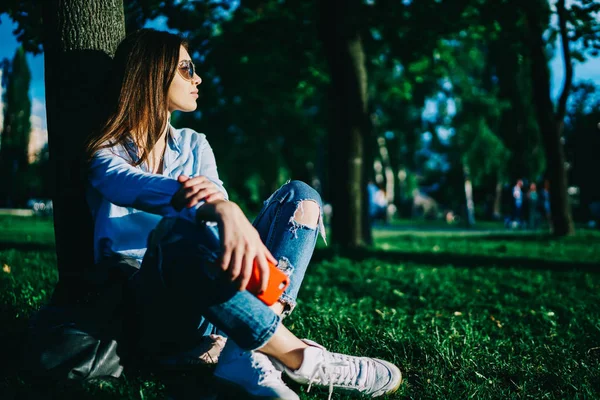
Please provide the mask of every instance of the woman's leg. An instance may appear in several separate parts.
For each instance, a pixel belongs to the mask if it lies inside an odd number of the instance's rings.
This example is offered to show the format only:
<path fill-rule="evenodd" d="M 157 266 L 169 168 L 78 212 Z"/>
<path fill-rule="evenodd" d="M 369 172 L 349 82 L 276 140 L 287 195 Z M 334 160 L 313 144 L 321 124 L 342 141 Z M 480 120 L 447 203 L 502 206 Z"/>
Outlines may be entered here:
<path fill-rule="evenodd" d="M 286 316 L 295 307 L 297 295 L 314 249 L 319 231 L 323 232 L 321 217 L 321 199 L 316 191 L 302 182 L 292 181 L 284 185 L 266 200 L 254 224 L 264 243 L 278 261 L 278 267 L 290 276 L 290 284 L 278 302 L 270 307 L 276 314 Z M 281 370 L 276 369 L 268 355 L 294 370 L 302 364 L 304 350 L 309 346 L 281 324 L 268 342 L 257 351 L 243 351 L 234 340 L 229 340 L 222 352 L 214 375 L 229 383 L 243 388 L 246 392 L 258 397 L 293 399 L 299 398 L 281 379 Z"/>
<path fill-rule="evenodd" d="M 277 393 L 276 398 L 293 399 L 299 398 L 281 380 L 280 372 L 284 371 L 294 380 L 300 383 L 329 386 L 331 391 L 335 386 L 374 397 L 396 391 L 401 381 L 399 368 L 383 360 L 352 356 L 330 352 L 318 344 L 307 340 L 301 340 L 281 324 L 266 344 L 256 351 L 241 352 L 232 341 L 227 344 L 215 372 L 216 376 L 243 387 L 250 394 L 259 394 Z M 283 186 L 268 199 L 254 223 L 264 242 L 275 257 L 282 260 L 279 267 L 290 272 L 291 283 L 281 299 L 282 305 L 277 311 L 285 309 L 286 314 L 294 308 L 297 295 L 315 246 L 319 231 L 323 232 L 320 197 L 312 188 L 301 182 L 293 181 Z"/>
<path fill-rule="evenodd" d="M 216 226 L 199 225 L 177 218 L 164 218 L 150 236 L 147 251 L 140 270 L 131 283 L 135 314 L 138 327 L 137 337 L 138 345 L 143 352 L 158 355 L 167 354 L 191 347 L 198 336 L 198 329 L 203 328 L 203 334 L 213 333 L 215 325 L 244 349 L 255 349 L 264 345 L 276 330 L 281 318 L 248 291 L 239 292 L 215 264 L 221 248 Z"/>
<path fill-rule="evenodd" d="M 165 218 L 149 237 L 149 246 L 140 272 L 133 283 L 138 315 L 142 325 L 140 345 L 146 352 L 169 353 L 190 347 L 200 334 L 206 335 L 214 332 L 213 322 L 242 348 L 249 349 L 260 347 L 266 343 L 266 337 L 273 333 L 280 319 L 270 313 L 255 311 L 267 307 L 247 292 L 237 292 L 224 279 L 217 279 L 218 271 L 213 266 L 220 253 L 221 247 L 216 226 L 200 226 L 184 220 Z M 269 198 L 254 223 L 262 238 L 287 273 L 291 275 L 290 284 L 281 300 L 289 312 L 295 305 L 295 300 L 315 245 L 318 233 L 318 227 L 322 227 L 320 211 L 321 201 L 317 192 L 302 182 L 293 181 L 284 185 Z M 244 329 L 238 327 L 247 323 L 258 331 L 253 334 L 247 332 L 240 334 Z M 282 309 L 275 306 L 275 311 L 279 314 Z M 295 346 L 303 345 L 296 341 Z"/>
<path fill-rule="evenodd" d="M 281 187 L 266 200 L 261 211 L 253 222 L 263 241 L 274 257 L 280 261 L 279 267 L 290 276 L 290 284 L 282 296 L 279 303 L 274 306 L 274 310 L 280 314 L 283 309 L 285 315 L 292 311 L 296 304 L 296 299 L 306 271 L 314 250 L 319 232 L 325 240 L 325 234 L 321 211 L 322 207 L 322 202 L 318 192 L 308 185 L 300 181 L 290 181 Z"/>
<path fill-rule="evenodd" d="M 148 249 L 140 270 L 132 282 L 134 303 L 141 329 L 137 338 L 141 347 L 156 353 L 185 341 L 186 336 L 208 321 L 226 333 L 232 341 L 230 364 L 221 369 L 238 380 L 232 382 L 241 386 L 249 393 L 259 397 L 294 399 L 299 397 L 280 380 L 282 369 L 300 383 L 317 368 L 324 368 L 325 372 L 338 363 L 335 353 L 330 353 L 315 343 L 302 341 L 280 324 L 281 318 L 253 295 L 246 291 L 239 292 L 214 264 L 221 250 L 216 227 L 195 224 L 181 219 L 164 218 L 149 238 Z M 292 308 L 310 256 L 303 252 L 280 253 L 293 265 L 292 282 L 283 300 Z M 303 216 L 300 204 L 309 200 L 299 199 L 289 222 L 293 228 L 286 230 L 294 235 L 293 239 L 300 237 L 302 231 L 312 232 L 314 240 L 309 248 L 311 255 L 317 233 L 310 224 L 303 225 Z M 368 376 L 386 376 L 385 389 L 399 383 L 399 371 L 392 377 L 391 368 L 370 363 Z M 283 198 L 275 194 L 269 201 L 266 208 L 275 200 L 282 204 L 293 205 L 291 191 L 288 187 L 279 194 L 287 193 Z M 363 368 L 363 359 L 352 360 L 343 355 L 349 373 Z M 289 244 L 267 235 L 267 240 L 271 240 L 277 258 L 277 249 L 289 249 Z M 266 354 L 283 363 L 277 370 Z M 271 223 L 269 231 L 276 232 L 282 225 Z M 280 220 L 285 214 L 271 211 Z M 325 377 L 321 376 L 320 384 L 328 384 Z M 257 218 L 257 223 L 266 216 L 262 215 Z M 215 375 L 222 364 L 220 360 Z M 246 351 L 258 348 L 262 351 Z M 235 355 L 235 349 L 242 351 Z M 367 385 L 370 391 L 372 383 Z"/>

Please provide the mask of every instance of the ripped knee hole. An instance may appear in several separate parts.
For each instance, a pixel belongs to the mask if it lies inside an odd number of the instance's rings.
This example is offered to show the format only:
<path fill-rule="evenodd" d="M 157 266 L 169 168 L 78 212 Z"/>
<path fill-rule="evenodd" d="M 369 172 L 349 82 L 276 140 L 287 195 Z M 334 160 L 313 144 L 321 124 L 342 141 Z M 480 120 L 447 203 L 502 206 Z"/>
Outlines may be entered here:
<path fill-rule="evenodd" d="M 305 226 L 313 229 L 317 227 L 319 221 L 320 215 L 320 208 L 317 202 L 312 200 L 304 200 L 299 202 L 293 216 L 294 221 Z"/>

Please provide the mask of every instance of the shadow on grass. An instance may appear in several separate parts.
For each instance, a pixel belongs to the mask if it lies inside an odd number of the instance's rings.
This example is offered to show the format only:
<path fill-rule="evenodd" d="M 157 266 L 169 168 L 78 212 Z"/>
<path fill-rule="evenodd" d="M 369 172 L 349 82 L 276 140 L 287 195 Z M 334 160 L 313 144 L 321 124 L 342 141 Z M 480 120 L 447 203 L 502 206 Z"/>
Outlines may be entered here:
<path fill-rule="evenodd" d="M 600 264 L 593 262 L 549 260 L 524 257 L 471 255 L 446 252 L 415 252 L 391 250 L 363 249 L 348 250 L 341 252 L 329 248 L 327 249 L 316 249 L 311 261 L 318 261 L 330 259 L 336 256 L 340 256 L 359 261 L 371 258 L 394 263 L 410 263 L 439 266 L 457 266 L 470 268 L 481 267 L 489 267 L 522 268 L 538 270 L 567 271 L 575 270 L 587 272 L 600 272 Z"/>
<path fill-rule="evenodd" d="M 3 328 L 0 332 L 0 399 L 5 400 L 113 400 L 136 399 L 203 400 L 244 400 L 248 397 L 235 388 L 223 385 L 213 377 L 213 366 L 199 365 L 183 366 L 179 368 L 161 368 L 155 365 L 137 363 L 133 360 L 123 360 L 124 372 L 120 378 L 95 378 L 84 382 L 78 381 L 58 381 L 54 379 L 37 376 L 24 368 L 23 357 L 27 344 L 28 317 L 18 317 L 17 310 L 3 304 L 0 309 L 0 316 Z"/>

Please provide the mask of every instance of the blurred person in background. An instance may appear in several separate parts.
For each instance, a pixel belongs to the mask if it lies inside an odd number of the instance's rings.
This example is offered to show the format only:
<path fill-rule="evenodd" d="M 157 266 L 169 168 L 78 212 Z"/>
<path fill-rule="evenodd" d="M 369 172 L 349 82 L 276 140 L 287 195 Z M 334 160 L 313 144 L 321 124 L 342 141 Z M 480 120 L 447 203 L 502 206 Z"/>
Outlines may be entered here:
<path fill-rule="evenodd" d="M 523 191 L 522 189 L 524 184 L 522 179 L 518 179 L 512 189 L 513 209 L 513 214 L 512 221 L 513 227 L 518 227 L 522 224 L 523 208 Z"/>
<path fill-rule="evenodd" d="M 527 192 L 528 210 L 528 229 L 537 229 L 539 224 L 539 196 L 537 191 L 537 187 L 536 183 L 532 182 L 529 187 L 529 191 Z"/>

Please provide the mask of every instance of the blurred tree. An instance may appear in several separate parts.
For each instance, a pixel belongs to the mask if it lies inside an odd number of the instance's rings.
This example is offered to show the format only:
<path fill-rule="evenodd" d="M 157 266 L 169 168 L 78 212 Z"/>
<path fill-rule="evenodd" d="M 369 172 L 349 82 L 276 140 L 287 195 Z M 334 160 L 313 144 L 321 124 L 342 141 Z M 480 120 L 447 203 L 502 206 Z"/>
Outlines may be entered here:
<path fill-rule="evenodd" d="M 46 104 L 49 139 L 50 160 L 55 178 L 53 199 L 56 246 L 60 281 L 74 290 L 85 269 L 93 265 L 93 233 L 91 216 L 85 199 L 84 142 L 105 116 L 104 95 L 111 59 L 118 44 L 125 35 L 124 13 L 122 0 L 49 0 L 42 3 L 43 13 L 45 68 Z"/>
<path fill-rule="evenodd" d="M 335 179 L 330 180 L 331 200 L 333 206 L 332 233 L 334 242 L 344 248 L 359 247 L 372 242 L 367 215 L 368 201 L 366 172 L 371 169 L 372 164 L 365 148 L 371 141 L 371 128 L 368 112 L 367 88 L 368 82 L 362 38 L 360 11 L 360 2 L 356 0 L 321 1 L 321 13 L 319 22 L 320 38 L 324 45 L 329 66 L 332 84 L 330 89 L 332 126 L 329 138 L 329 169 L 335 172 Z"/>
<path fill-rule="evenodd" d="M 0 151 L 0 179 L 3 183 L 0 187 L 0 201 L 3 206 L 10 207 L 24 207 L 28 194 L 26 190 L 27 186 L 19 183 L 29 164 L 28 155 L 28 148 L 31 129 L 31 102 L 29 98 L 29 90 L 31 75 L 27 62 L 23 46 L 17 48 L 11 64 L 4 63 L 3 78 L 6 83 L 3 101 L 4 105 L 4 115 Z"/>
<path fill-rule="evenodd" d="M 440 145 L 436 151 L 460 151 L 459 157 L 449 154 L 439 165 L 456 164 L 458 177 L 464 182 L 463 163 L 467 158 L 475 194 L 480 190 L 496 192 L 500 181 L 522 174 L 534 179 L 544 167 L 538 124 L 534 118 L 533 83 L 533 59 L 526 33 L 523 13 L 515 12 L 530 7 L 543 7 L 542 0 L 525 5 L 514 0 L 462 0 L 450 1 L 428 0 L 395 2 L 357 1 L 337 10 L 358 33 L 364 57 L 364 76 L 369 76 L 366 86 L 365 105 L 375 126 L 367 128 L 362 145 L 363 178 L 371 173 L 373 157 L 379 157 L 377 138 L 384 138 L 388 157 L 386 179 L 414 183 L 426 166 L 437 163 L 418 155 L 423 132 L 438 133 L 439 129 L 423 118 L 425 103 L 438 102 L 438 111 L 443 113 L 441 102 L 451 100 L 457 103 L 457 119 L 447 114 L 435 122 L 456 135 L 454 144 L 469 144 L 459 150 Z M 338 168 L 339 139 L 332 139 L 327 147 L 328 119 L 331 109 L 325 99 L 329 85 L 336 85 L 326 57 L 332 50 L 319 40 L 317 22 L 323 9 L 334 3 L 296 0 L 249 0 L 241 3 L 231 0 L 188 1 L 134 0 L 126 3 L 127 30 L 133 30 L 158 17 L 167 21 L 168 28 L 177 30 L 187 36 L 204 81 L 198 112 L 173 116 L 177 122 L 207 133 L 215 151 L 222 176 L 236 201 L 256 212 L 263 198 L 288 179 L 301 179 L 311 183 L 322 193 L 326 203 L 340 192 L 338 170 L 327 166 L 330 161 Z M 577 0 L 569 10 L 574 22 L 572 31 L 592 44 L 593 23 L 589 20 L 591 0 Z M 459 55 L 450 53 L 452 46 L 467 54 L 474 45 L 483 64 L 477 66 L 451 60 Z M 444 100 L 437 100 L 452 76 L 462 74 L 464 83 L 456 85 Z M 448 190 L 439 194 L 451 203 L 457 200 L 464 191 Z M 397 199 L 407 199 L 407 191 L 404 183 L 397 186 Z M 321 26 L 332 32 L 344 30 L 329 21 Z M 24 30 L 24 39 L 34 43 L 35 35 Z M 506 150 L 510 150 L 510 162 L 501 165 Z M 444 155 L 429 151 L 430 156 L 442 160 Z M 484 112 L 480 118 L 464 118 L 475 113 Z M 553 42 L 553 37 L 539 37 L 545 43 Z M 547 19 L 540 22 L 543 30 L 550 24 Z M 25 9 L 31 8 L 31 0 L 25 0 Z M 26 13 L 12 13 L 23 20 Z M 326 35 L 327 43 L 333 43 L 334 37 Z M 500 116 L 493 113 L 495 107 L 502 110 Z M 443 178 L 447 172 L 437 171 L 437 176 Z M 473 87 L 481 92 L 478 96 L 471 92 Z M 30 10 L 35 21 L 36 11 Z"/>
<path fill-rule="evenodd" d="M 566 159 L 570 166 L 569 171 L 569 181 L 580 191 L 576 194 L 579 205 L 573 208 L 574 219 L 587 222 L 592 219 L 599 220 L 599 216 L 592 213 L 592 205 L 597 204 L 593 207 L 600 205 L 600 187 L 597 183 L 596 175 L 600 168 L 600 159 L 597 155 L 600 148 L 600 89 L 592 82 L 583 82 L 573 86 L 572 92 L 566 117 L 564 130 Z"/>
<path fill-rule="evenodd" d="M 541 136 L 539 132 L 532 95 L 531 60 L 529 49 L 523 39 L 525 34 L 523 20 L 514 10 L 513 4 L 508 0 L 493 3 L 489 2 L 481 9 L 482 21 L 489 27 L 487 35 L 488 53 L 488 85 L 496 86 L 498 90 L 497 97 L 505 103 L 500 119 L 497 133 L 511 153 L 499 177 L 499 183 L 514 183 L 517 179 L 540 180 L 545 169 L 545 158 Z"/>
<path fill-rule="evenodd" d="M 221 175 L 231 193 L 232 200 L 244 205 L 249 213 L 257 212 L 266 197 L 289 179 L 299 179 L 313 184 L 321 192 L 323 188 L 325 151 L 324 144 L 325 132 L 322 109 L 325 87 L 329 78 L 323 70 L 327 65 L 320 55 L 320 44 L 316 39 L 315 7 L 313 3 L 297 0 L 284 3 L 273 1 L 248 1 L 234 9 L 230 1 L 193 2 L 162 2 L 158 9 L 146 14 L 146 19 L 159 15 L 165 17 L 169 28 L 175 29 L 187 37 L 203 80 L 198 101 L 198 111 L 176 116 L 177 122 L 206 133 L 215 151 Z M 131 12 L 144 14 L 144 9 L 151 9 L 149 1 L 143 1 Z M 132 15 L 127 18 L 142 26 L 145 22 L 144 17 Z M 329 193 L 322 193 L 326 202 Z"/>
<path fill-rule="evenodd" d="M 538 122 L 544 142 L 547 162 L 547 174 L 550 184 L 550 201 L 553 233 L 558 236 L 574 234 L 574 225 L 567 191 L 568 187 L 565 156 L 563 145 L 563 130 L 567 104 L 573 80 L 573 58 L 581 60 L 585 58 L 585 50 L 591 50 L 590 55 L 597 55 L 600 48 L 600 37 L 598 33 L 600 26 L 597 16 L 600 11 L 600 3 L 594 0 L 573 1 L 567 9 L 564 0 L 558 0 L 555 5 L 558 19 L 558 31 L 560 35 L 562 54 L 565 66 L 565 75 L 564 84 L 555 109 L 552 100 L 550 90 L 550 78 L 546 48 L 547 44 L 544 36 L 551 14 L 551 7 L 546 0 L 519 2 L 515 6 L 521 7 L 525 16 L 528 30 L 527 42 L 531 53 L 531 65 L 533 84 L 533 97 L 536 108 Z M 572 49 L 570 43 L 577 43 L 582 50 Z"/>
<path fill-rule="evenodd" d="M 458 51 L 469 51 L 470 37 L 480 33 L 468 29 L 472 26 L 481 26 L 480 16 L 476 11 L 486 2 L 479 0 L 467 0 L 451 2 L 427 1 L 391 3 L 376 1 L 362 11 L 371 34 L 366 37 L 365 46 L 368 56 L 369 82 L 369 94 L 378 135 L 385 135 L 388 145 L 390 162 L 394 171 L 392 179 L 399 179 L 395 195 L 400 212 L 406 217 L 412 191 L 407 189 L 404 181 L 419 181 L 423 187 L 440 188 L 435 195 L 446 204 L 455 203 L 458 195 L 464 203 L 464 190 L 457 192 L 451 188 L 446 169 L 448 162 L 459 162 L 460 158 L 446 158 L 444 153 L 451 151 L 447 145 L 439 142 L 435 145 L 421 140 L 424 135 L 437 135 L 438 129 L 433 125 L 440 125 L 451 130 L 453 123 L 446 103 L 458 97 L 457 91 L 446 97 L 451 78 L 457 69 L 466 68 L 463 64 L 449 61 L 456 56 L 448 51 L 455 45 Z M 435 109 L 432 116 L 430 108 L 434 103 Z M 476 78 L 470 85 L 480 82 Z"/>
<path fill-rule="evenodd" d="M 461 183 L 464 188 L 464 211 L 466 224 L 471 227 L 475 222 L 475 210 L 474 187 L 485 187 L 487 191 L 495 191 L 497 184 L 506 174 L 510 152 L 500 137 L 500 125 L 502 113 L 510 104 L 499 97 L 499 88 L 493 78 L 489 54 L 490 40 L 496 36 L 499 30 L 497 26 L 485 24 L 483 20 L 467 27 L 456 35 L 443 42 L 445 47 L 440 49 L 443 61 L 447 66 L 447 92 L 453 98 L 456 110 L 451 122 L 454 129 L 454 137 L 451 138 L 460 154 L 450 167 L 459 170 L 449 174 L 457 178 L 462 176 Z"/>

